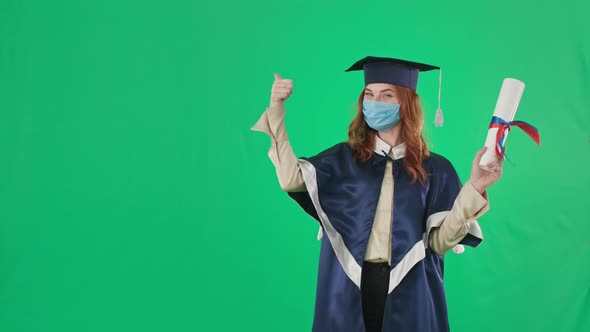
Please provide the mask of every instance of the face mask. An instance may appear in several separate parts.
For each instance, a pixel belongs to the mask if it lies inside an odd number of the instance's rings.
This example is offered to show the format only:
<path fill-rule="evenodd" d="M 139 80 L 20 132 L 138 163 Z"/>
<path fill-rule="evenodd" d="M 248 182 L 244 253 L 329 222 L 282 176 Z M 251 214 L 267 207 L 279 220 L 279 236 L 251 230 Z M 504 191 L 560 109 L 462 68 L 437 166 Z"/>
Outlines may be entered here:
<path fill-rule="evenodd" d="M 399 114 L 400 104 L 387 103 L 371 100 L 363 99 L 363 110 L 364 118 L 370 128 L 383 132 L 390 129 L 400 121 Z"/>

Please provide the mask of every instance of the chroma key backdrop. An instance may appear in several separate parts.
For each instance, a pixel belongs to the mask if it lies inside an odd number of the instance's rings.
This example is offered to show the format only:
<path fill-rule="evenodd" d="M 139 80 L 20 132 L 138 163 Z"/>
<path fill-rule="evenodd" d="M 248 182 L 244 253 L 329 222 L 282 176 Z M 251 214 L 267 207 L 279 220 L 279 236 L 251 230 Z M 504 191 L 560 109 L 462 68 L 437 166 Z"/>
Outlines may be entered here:
<path fill-rule="evenodd" d="M 281 190 L 268 154 L 270 138 L 250 130 L 268 105 L 274 72 L 293 80 L 294 92 L 286 103 L 286 126 L 296 155 L 311 156 L 344 140 L 363 84 L 362 72 L 343 72 L 355 61 L 367 55 L 408 59 L 443 67 L 441 100 L 445 118 L 444 127 L 433 126 L 438 92 L 438 71 L 422 73 L 418 86 L 425 114 L 425 131 L 430 149 L 450 159 L 463 181 L 467 181 L 473 157 L 484 141 L 503 79 L 516 78 L 527 84 L 516 117 L 537 127 L 541 135 L 540 148 L 517 127 L 510 132 L 503 178 L 488 190 L 491 210 L 479 219 L 485 239 L 479 247 L 445 255 L 445 282 L 451 331 L 590 331 L 590 43 L 589 2 L 584 0 L 410 1 L 293 0 L 225 1 L 151 0 L 53 1 L 1 0 L 0 5 L 0 332 L 309 331 L 312 325 L 320 242 L 316 239 L 318 224 Z"/>

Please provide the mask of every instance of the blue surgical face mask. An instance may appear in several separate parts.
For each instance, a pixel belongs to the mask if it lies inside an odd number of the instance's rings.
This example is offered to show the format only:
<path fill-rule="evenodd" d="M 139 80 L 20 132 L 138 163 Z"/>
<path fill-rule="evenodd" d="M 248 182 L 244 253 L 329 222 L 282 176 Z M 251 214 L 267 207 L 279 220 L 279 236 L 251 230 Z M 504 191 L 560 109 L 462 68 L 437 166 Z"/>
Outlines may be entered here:
<path fill-rule="evenodd" d="M 371 100 L 363 99 L 363 110 L 364 118 L 370 128 L 383 132 L 390 129 L 397 124 L 400 120 L 399 114 L 400 104 L 387 103 Z"/>

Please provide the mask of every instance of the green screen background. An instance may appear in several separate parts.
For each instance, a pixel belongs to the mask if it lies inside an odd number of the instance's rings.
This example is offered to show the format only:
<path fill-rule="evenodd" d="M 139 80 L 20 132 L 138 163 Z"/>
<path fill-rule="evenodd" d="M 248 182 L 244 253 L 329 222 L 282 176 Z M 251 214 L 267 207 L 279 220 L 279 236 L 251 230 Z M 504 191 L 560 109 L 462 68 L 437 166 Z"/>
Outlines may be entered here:
<path fill-rule="evenodd" d="M 427 123 L 426 134 L 432 150 L 450 159 L 465 182 L 473 156 L 483 142 L 503 78 L 514 76 L 527 84 L 517 117 L 538 126 L 543 139 L 540 149 L 518 129 L 510 135 L 503 179 L 489 190 L 491 210 L 479 220 L 486 239 L 479 248 L 447 255 L 445 279 L 452 331 L 590 331 L 590 219 L 588 193 L 590 182 L 590 30 L 588 1 L 369 1 L 132 1 L 31 1 L 1 0 L 0 5 L 0 331 L 309 331 L 312 323 L 319 248 L 317 224 L 281 191 L 267 154 L 269 138 L 249 130 L 267 106 L 274 71 L 294 80 L 295 92 L 287 103 L 287 126 L 296 154 L 309 157 L 345 139 L 354 104 L 363 86 L 361 73 L 343 73 L 350 64 L 367 55 L 397 57 L 439 65 L 443 68 L 442 106 L 446 122 L 442 129 L 433 126 L 438 84 L 437 72 L 423 73 L 419 86 Z"/>

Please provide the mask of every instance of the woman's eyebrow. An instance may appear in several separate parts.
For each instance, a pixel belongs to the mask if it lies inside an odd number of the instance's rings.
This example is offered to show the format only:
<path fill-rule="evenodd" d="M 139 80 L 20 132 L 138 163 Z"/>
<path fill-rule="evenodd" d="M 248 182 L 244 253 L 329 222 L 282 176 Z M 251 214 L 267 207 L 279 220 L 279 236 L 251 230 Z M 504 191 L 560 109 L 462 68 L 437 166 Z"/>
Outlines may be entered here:
<path fill-rule="evenodd" d="M 385 89 L 378 92 L 380 93 L 384 93 L 383 92 L 389 91 L 393 93 L 394 93 L 396 92 L 392 89 L 388 88 Z M 373 91 L 371 89 L 367 88 L 365 88 L 365 92 L 370 92 L 372 93 Z"/>

